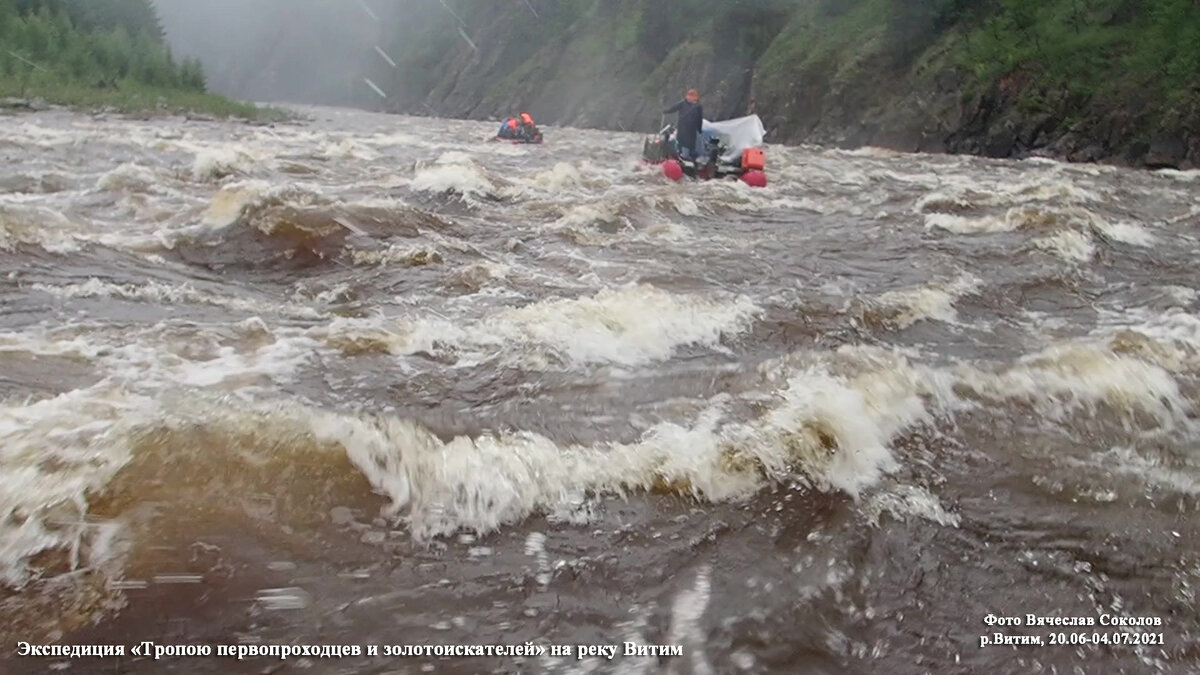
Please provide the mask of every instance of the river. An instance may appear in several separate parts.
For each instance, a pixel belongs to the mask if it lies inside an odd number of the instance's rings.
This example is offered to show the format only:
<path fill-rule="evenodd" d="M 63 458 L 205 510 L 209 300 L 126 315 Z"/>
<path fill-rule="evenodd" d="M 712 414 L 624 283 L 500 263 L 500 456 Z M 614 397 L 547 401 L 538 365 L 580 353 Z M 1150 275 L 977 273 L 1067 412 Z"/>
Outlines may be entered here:
<path fill-rule="evenodd" d="M 1180 673 L 1200 670 L 1200 432 L 1195 413 L 1200 394 L 1200 172 L 1148 172 L 1093 165 L 769 146 L 766 190 L 731 182 L 673 184 L 639 161 L 640 135 L 548 127 L 544 147 L 488 143 L 494 124 L 305 107 L 305 120 L 268 126 L 174 118 L 142 120 L 50 110 L 0 120 L 0 635 L 9 672 L 352 673 Z M 37 645 L 377 645 L 380 655 L 345 658 L 18 658 L 8 649 L 22 640 Z M 387 657 L 392 645 L 619 645 L 680 646 L 680 656 Z M 980 646 L 995 634 L 1052 636 L 1114 635 L 1101 645 Z M 1029 617 L 1091 617 L 1095 627 L 1029 627 Z M 1018 617 L 1020 625 L 994 626 L 988 617 Z M 1162 625 L 1109 625 L 1154 618 Z"/>

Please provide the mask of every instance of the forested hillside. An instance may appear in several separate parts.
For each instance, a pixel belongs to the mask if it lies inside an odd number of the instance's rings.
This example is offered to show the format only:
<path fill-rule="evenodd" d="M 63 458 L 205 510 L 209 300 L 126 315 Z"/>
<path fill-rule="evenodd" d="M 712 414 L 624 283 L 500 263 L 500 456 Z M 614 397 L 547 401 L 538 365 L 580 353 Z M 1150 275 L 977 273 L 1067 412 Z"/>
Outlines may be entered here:
<path fill-rule="evenodd" d="M 40 97 L 52 102 L 109 105 L 125 109 L 141 109 L 157 107 L 196 108 L 231 114 L 252 115 L 256 109 L 206 94 L 205 74 L 198 59 L 176 60 L 165 43 L 163 29 L 151 0 L 0 0 L 0 96 Z"/>

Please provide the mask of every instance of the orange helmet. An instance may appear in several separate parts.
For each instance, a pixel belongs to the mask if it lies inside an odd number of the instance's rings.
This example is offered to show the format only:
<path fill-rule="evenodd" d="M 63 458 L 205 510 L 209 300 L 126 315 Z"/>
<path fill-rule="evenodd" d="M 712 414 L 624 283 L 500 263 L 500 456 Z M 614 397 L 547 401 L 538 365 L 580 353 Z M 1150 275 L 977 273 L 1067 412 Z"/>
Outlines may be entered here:
<path fill-rule="evenodd" d="M 521 120 L 526 124 L 530 125 L 534 125 L 534 120 L 530 114 L 526 112 L 522 112 L 520 115 Z"/>
<path fill-rule="evenodd" d="M 507 127 L 511 129 L 515 129 L 519 126 L 516 118 L 509 118 L 507 121 Z"/>

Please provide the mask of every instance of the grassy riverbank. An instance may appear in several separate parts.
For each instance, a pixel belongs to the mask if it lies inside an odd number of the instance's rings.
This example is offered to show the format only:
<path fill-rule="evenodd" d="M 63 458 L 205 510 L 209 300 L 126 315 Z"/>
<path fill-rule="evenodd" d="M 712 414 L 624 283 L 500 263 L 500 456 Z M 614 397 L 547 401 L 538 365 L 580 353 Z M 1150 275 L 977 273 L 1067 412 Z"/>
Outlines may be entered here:
<path fill-rule="evenodd" d="M 0 78 L 0 99 L 9 99 L 12 103 L 25 102 L 34 107 L 39 101 L 51 105 L 65 106 L 85 111 L 113 111 L 125 114 L 196 114 L 218 118 L 231 118 L 263 122 L 285 121 L 296 118 L 294 114 L 280 108 L 259 106 L 249 103 L 231 100 L 223 96 L 201 91 L 191 91 L 151 86 L 133 81 L 118 82 L 115 86 L 102 88 L 75 82 L 54 81 L 26 82 L 11 78 Z"/>
<path fill-rule="evenodd" d="M 31 100 L 92 110 L 103 109 L 128 113 L 165 114 L 198 113 L 218 117 L 271 121 L 290 117 L 285 111 L 238 102 L 207 92 L 204 72 L 199 62 L 191 59 L 177 61 L 166 46 L 154 6 L 149 0 L 0 0 L 0 98 Z"/>

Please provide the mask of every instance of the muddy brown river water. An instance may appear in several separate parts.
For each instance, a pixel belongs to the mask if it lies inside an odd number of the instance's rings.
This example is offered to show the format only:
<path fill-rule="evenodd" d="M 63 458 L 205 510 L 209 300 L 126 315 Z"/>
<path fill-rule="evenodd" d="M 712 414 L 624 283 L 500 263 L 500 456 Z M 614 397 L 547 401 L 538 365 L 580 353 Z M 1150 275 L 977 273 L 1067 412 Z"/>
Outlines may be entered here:
<path fill-rule="evenodd" d="M 495 125 L 310 108 L 306 120 L 272 127 L 175 119 L 141 121 L 52 111 L 0 118 L 0 635 L 0 671 L 15 673 L 1200 673 L 1200 303 L 1200 172 L 1141 172 L 1103 166 L 769 146 L 766 190 L 734 183 L 672 184 L 638 161 L 639 135 L 551 128 L 540 148 L 484 143 Z M 144 658 L 128 650 L 143 641 L 181 646 L 362 645 L 364 654 L 345 658 Z M 618 656 L 387 656 L 392 645 L 618 645 Z M 123 658 L 19 657 L 17 645 L 125 645 Z M 625 644 L 678 647 L 680 656 L 624 656 Z M 1091 618 L 1093 626 L 1029 626 L 1030 618 Z M 1000 634 L 1044 644 L 980 646 Z"/>

